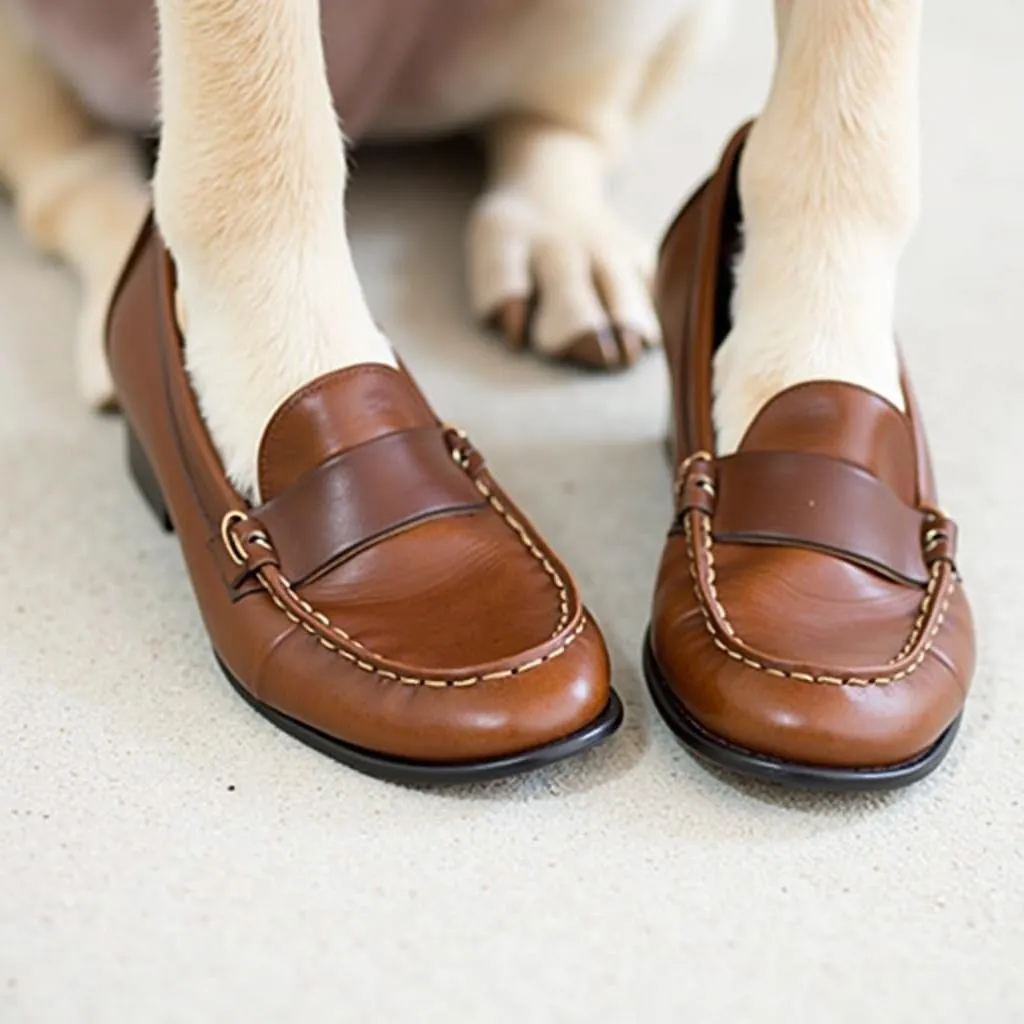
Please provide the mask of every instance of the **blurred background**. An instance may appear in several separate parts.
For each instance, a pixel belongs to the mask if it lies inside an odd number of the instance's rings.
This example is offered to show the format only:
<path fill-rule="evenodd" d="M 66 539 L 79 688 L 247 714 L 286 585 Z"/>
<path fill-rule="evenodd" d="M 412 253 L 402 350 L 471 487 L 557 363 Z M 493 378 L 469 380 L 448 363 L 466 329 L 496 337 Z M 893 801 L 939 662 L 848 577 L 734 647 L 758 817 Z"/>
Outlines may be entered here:
<path fill-rule="evenodd" d="M 1018 3 L 928 0 L 923 58 L 924 212 L 902 272 L 898 324 L 927 420 L 945 507 L 961 522 L 962 567 L 979 622 L 980 662 L 961 740 L 941 771 L 918 786 L 887 797 L 831 799 L 786 794 L 710 774 L 685 756 L 649 708 L 638 666 L 653 580 L 669 516 L 669 478 L 662 447 L 668 404 L 660 355 L 619 378 L 580 374 L 513 354 L 472 324 L 463 288 L 462 229 L 482 171 L 473 149 L 461 144 L 358 153 L 350 196 L 355 253 L 374 309 L 437 408 L 469 432 L 503 482 L 574 571 L 611 647 L 628 722 L 616 740 L 586 758 L 521 780 L 446 793 L 412 791 L 363 778 L 296 744 L 245 708 L 216 673 L 174 540 L 158 534 L 124 473 L 121 423 L 88 415 L 75 396 L 71 348 L 77 294 L 68 274 L 31 252 L 0 205 L 0 858 L 0 1019 L 7 1021 L 404 1020 L 777 1021 L 903 1021 L 1024 1020 L 1024 760 L 1019 656 L 1024 606 L 1016 515 L 1023 501 L 1024 371 L 1019 314 L 1024 230 L 1024 8 Z M 727 40 L 641 128 L 614 185 L 620 210 L 653 240 L 714 160 L 729 133 L 763 102 L 774 43 L 770 3 L 741 2 Z"/>

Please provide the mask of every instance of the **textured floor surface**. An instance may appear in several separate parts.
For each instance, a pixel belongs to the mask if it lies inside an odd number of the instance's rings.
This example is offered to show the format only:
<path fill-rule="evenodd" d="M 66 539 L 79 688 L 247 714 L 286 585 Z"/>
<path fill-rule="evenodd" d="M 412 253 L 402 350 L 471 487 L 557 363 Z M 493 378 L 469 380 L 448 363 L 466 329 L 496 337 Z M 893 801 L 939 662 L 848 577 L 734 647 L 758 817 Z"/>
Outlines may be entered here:
<path fill-rule="evenodd" d="M 685 756 L 653 715 L 640 681 L 639 648 L 670 504 L 661 444 L 666 411 L 664 368 L 656 357 L 624 378 L 600 379 L 544 368 L 508 353 L 469 324 L 460 275 L 461 229 L 476 174 L 456 151 L 361 159 L 353 199 L 353 232 L 374 305 L 440 410 L 470 431 L 506 484 L 570 564 L 608 635 L 629 723 L 609 746 L 572 764 L 519 781 L 451 792 L 417 792 L 364 779 L 306 750 L 251 713 L 215 671 L 174 541 L 159 534 L 125 478 L 120 422 L 88 417 L 75 400 L 69 351 L 76 297 L 66 274 L 29 253 L 0 208 L 0 998 L 0 1021 L 768 1021 L 1024 1021 L 1024 692 L 1019 669 L 1024 617 L 1018 512 L 1024 499 L 1024 347 L 1019 316 L 1024 228 L 1024 142 L 1019 131 L 1024 16 L 1018 3 L 929 2 L 925 58 L 925 213 L 902 277 L 900 325 L 930 427 L 945 503 L 961 522 L 964 574 L 976 606 L 981 648 L 976 687 L 958 746 L 941 772 L 912 790 L 877 799 L 798 798 L 707 773 Z M 622 209 L 653 236 L 710 163 L 729 130 L 760 103 L 770 69 L 768 4 L 750 5 L 727 50 L 644 129 L 616 187 Z"/>

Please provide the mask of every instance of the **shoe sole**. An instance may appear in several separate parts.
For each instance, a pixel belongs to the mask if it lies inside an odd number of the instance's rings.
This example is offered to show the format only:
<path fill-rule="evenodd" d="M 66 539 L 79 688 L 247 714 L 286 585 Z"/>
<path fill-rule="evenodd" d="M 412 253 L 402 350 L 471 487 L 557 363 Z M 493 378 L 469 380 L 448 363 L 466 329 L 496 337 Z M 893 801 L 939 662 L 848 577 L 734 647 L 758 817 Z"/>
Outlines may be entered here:
<path fill-rule="evenodd" d="M 740 775 L 789 788 L 847 793 L 884 791 L 904 787 L 922 779 L 934 771 L 948 754 L 960 726 L 962 715 L 958 716 L 928 750 L 908 761 L 893 765 L 864 768 L 839 768 L 790 762 L 741 747 L 707 730 L 688 713 L 666 682 L 653 653 L 649 629 L 643 644 L 643 669 L 648 688 L 659 713 L 681 744 L 700 761 Z"/>
<path fill-rule="evenodd" d="M 436 785 L 455 785 L 490 781 L 534 771 L 575 756 L 598 745 L 618 729 L 623 719 L 623 705 L 614 690 L 605 709 L 593 722 L 567 737 L 543 746 L 496 758 L 465 762 L 433 762 L 410 760 L 381 754 L 342 741 L 290 717 L 255 698 L 233 675 L 218 655 L 214 652 L 221 670 L 238 694 L 255 710 L 284 732 L 320 753 L 362 773 L 384 781 L 421 786 Z"/>
<path fill-rule="evenodd" d="M 624 718 L 623 704 L 613 689 L 606 707 L 592 722 L 566 737 L 542 746 L 498 757 L 473 761 L 443 762 L 410 760 L 379 753 L 344 742 L 299 721 L 258 700 L 230 671 L 215 649 L 217 663 L 233 687 L 251 707 L 283 731 L 317 751 L 365 774 L 386 781 L 418 785 L 451 785 L 487 781 L 529 772 L 575 756 L 598 745 L 618 730 Z M 174 532 L 174 526 L 156 476 L 142 447 L 129 425 L 127 429 L 127 457 L 130 475 L 164 532 Z"/>

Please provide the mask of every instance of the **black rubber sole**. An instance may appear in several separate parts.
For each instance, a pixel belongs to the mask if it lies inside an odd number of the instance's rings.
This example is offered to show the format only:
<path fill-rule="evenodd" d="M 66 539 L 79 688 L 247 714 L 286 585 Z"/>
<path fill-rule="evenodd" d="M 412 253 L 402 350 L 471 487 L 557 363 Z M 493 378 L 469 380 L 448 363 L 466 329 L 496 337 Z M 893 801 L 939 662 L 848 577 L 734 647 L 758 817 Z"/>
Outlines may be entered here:
<path fill-rule="evenodd" d="M 402 759 L 381 754 L 343 742 L 302 723 L 259 701 L 236 679 L 217 655 L 218 665 L 237 693 L 255 710 L 287 734 L 328 757 L 362 773 L 385 781 L 419 786 L 438 785 L 455 785 L 490 781 L 537 770 L 575 756 L 600 744 L 618 729 L 623 719 L 623 705 L 614 690 L 604 711 L 586 727 L 562 739 L 544 746 L 497 758 L 470 762 L 427 762 Z"/>
<path fill-rule="evenodd" d="M 960 725 L 961 715 L 956 718 L 930 749 L 909 761 L 884 767 L 851 769 L 810 765 L 784 761 L 740 747 L 708 731 L 690 716 L 665 681 L 654 656 L 648 630 L 643 647 L 643 668 L 649 691 L 661 716 L 683 746 L 699 760 L 744 776 L 790 788 L 848 793 L 885 791 L 907 786 L 924 778 L 936 769 L 949 752 Z"/>
<path fill-rule="evenodd" d="M 146 504 L 150 509 L 164 532 L 175 532 L 159 483 L 143 448 L 130 426 L 126 425 L 126 453 L 130 475 Z"/>
<path fill-rule="evenodd" d="M 443 763 L 406 760 L 385 755 L 351 745 L 321 732 L 294 719 L 259 701 L 236 679 L 214 651 L 219 666 L 234 688 L 254 709 L 282 730 L 315 750 L 363 773 L 387 781 L 418 785 L 448 785 L 487 781 L 532 771 L 575 756 L 601 743 L 618 729 L 623 719 L 623 705 L 613 690 L 606 708 L 594 721 L 575 733 L 544 746 L 484 761 Z M 127 429 L 127 453 L 130 475 L 164 531 L 173 533 L 174 527 L 158 481 L 144 450 L 129 425 Z"/>

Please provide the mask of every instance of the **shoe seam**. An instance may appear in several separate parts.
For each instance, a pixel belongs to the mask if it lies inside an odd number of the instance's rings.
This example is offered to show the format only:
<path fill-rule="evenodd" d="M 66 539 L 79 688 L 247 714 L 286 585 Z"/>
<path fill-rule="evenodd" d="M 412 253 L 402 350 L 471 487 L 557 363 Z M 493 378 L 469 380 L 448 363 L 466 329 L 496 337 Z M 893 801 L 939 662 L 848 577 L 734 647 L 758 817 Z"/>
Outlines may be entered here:
<path fill-rule="evenodd" d="M 525 527 L 514 518 L 484 481 L 474 478 L 473 483 L 477 489 L 517 536 L 522 544 L 539 563 L 558 591 L 559 603 L 559 618 L 555 628 L 551 635 L 551 640 L 558 636 L 569 622 L 570 612 L 568 588 L 565 582 L 545 554 L 533 541 Z"/>
<path fill-rule="evenodd" d="M 382 658 L 379 653 L 371 651 L 298 594 L 293 585 L 277 568 L 272 582 L 264 567 L 255 572 L 271 601 L 290 621 L 299 626 L 325 648 L 346 659 L 358 669 L 398 683 L 439 688 L 462 687 L 514 677 L 546 664 L 563 655 L 583 632 L 589 622 L 585 612 L 577 625 L 556 648 L 527 662 L 507 668 L 460 679 L 408 675 L 387 669 L 364 659 L 323 634 L 326 629 L 334 638 L 365 652 L 371 658 Z M 474 485 L 543 568 L 559 592 L 560 617 L 550 640 L 557 638 L 568 625 L 570 614 L 569 596 L 567 585 L 546 555 L 534 542 L 525 527 L 514 518 L 483 480 L 473 479 Z M 310 623 L 294 612 L 275 591 L 274 582 L 278 584 L 292 602 L 317 624 Z M 270 544 L 261 533 L 253 542 L 266 546 Z"/>
<path fill-rule="evenodd" d="M 942 607 L 926 640 L 923 636 L 924 626 L 937 598 L 943 562 L 937 562 L 933 565 L 928 586 L 916 620 L 906 644 L 889 664 L 896 665 L 910 656 L 915 646 L 923 640 L 922 648 L 909 666 L 890 675 L 880 675 L 866 678 L 847 673 L 815 674 L 770 665 L 751 656 L 750 649 L 738 635 L 728 616 L 717 589 L 713 542 L 706 517 L 695 510 L 684 517 L 683 523 L 691 577 L 698 606 L 706 629 L 716 647 L 730 658 L 752 669 L 774 677 L 809 683 L 840 686 L 885 686 L 899 682 L 913 675 L 926 660 L 943 625 L 955 588 L 955 579 L 949 579 Z M 723 640 L 709 608 L 698 570 L 696 544 L 692 523 L 693 517 L 697 518 L 703 546 L 708 560 L 707 587 L 732 647 Z"/>
<path fill-rule="evenodd" d="M 382 667 L 366 660 L 327 638 L 316 628 L 291 611 L 269 586 L 264 587 L 272 602 L 290 621 L 299 626 L 326 649 L 344 658 L 359 670 L 379 676 L 390 681 L 412 686 L 424 686 L 432 688 L 463 688 L 486 682 L 496 681 L 520 675 L 554 660 L 563 655 L 582 633 L 589 623 L 585 614 L 575 628 L 558 647 L 528 662 L 505 669 L 460 679 L 405 675 Z M 372 657 L 379 657 L 330 621 L 324 614 L 315 610 L 311 604 L 299 596 L 289 582 L 281 575 L 280 582 L 298 606 L 327 630 L 343 641 L 358 647 Z M 258 575 L 263 578 L 262 569 Z"/>

